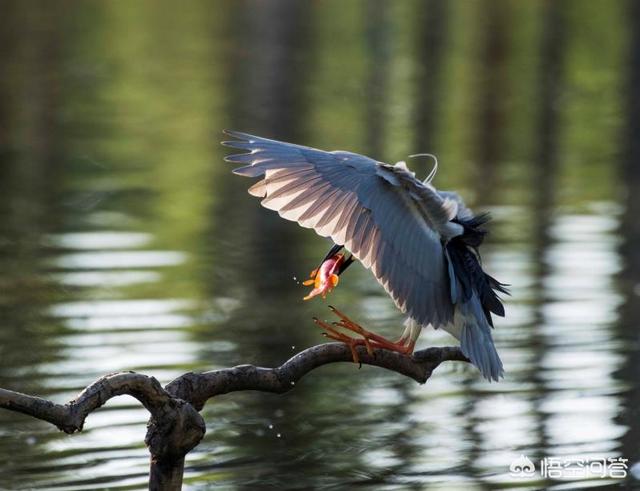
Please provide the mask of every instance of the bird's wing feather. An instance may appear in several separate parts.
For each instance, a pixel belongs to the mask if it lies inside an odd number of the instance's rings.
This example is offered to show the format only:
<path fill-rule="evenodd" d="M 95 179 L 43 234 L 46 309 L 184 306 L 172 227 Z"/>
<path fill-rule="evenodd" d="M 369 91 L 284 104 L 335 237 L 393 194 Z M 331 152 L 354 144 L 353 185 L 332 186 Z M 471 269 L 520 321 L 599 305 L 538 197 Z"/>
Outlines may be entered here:
<path fill-rule="evenodd" d="M 450 299 L 448 275 L 439 231 L 450 218 L 451 210 L 447 200 L 439 196 L 436 190 L 409 177 L 409 173 L 358 154 L 346 152 L 327 152 L 307 147 L 285 143 L 236 132 L 225 132 L 236 139 L 222 144 L 250 152 L 229 156 L 225 160 L 246 165 L 234 170 L 236 174 L 264 178 L 249 189 L 252 194 L 263 198 L 262 205 L 277 212 L 283 217 L 315 230 L 319 235 L 331 237 L 337 244 L 345 245 L 375 276 L 391 296 L 398 307 L 422 325 L 433 324 L 437 326 L 452 321 L 453 309 Z"/>
<path fill-rule="evenodd" d="M 453 191 L 442 191 L 438 190 L 437 192 L 440 196 L 442 198 L 451 202 L 456 203 L 457 211 L 457 218 L 468 219 L 473 218 L 473 213 L 465 204 L 461 196 L 457 193 Z"/>

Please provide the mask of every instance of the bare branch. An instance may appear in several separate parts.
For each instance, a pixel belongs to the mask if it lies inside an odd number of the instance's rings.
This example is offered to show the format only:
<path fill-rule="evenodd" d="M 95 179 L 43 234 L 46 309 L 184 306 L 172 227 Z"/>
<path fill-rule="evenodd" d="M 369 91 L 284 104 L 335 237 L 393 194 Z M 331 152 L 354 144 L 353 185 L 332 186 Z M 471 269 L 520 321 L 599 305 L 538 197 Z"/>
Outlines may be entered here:
<path fill-rule="evenodd" d="M 66 425 L 69 415 L 68 407 L 64 405 L 60 405 L 38 397 L 0 388 L 0 407 L 32 416 L 36 418 L 44 420 L 55 425 L 60 429 L 69 433 L 73 432 L 72 425 Z"/>
<path fill-rule="evenodd" d="M 280 393 L 290 391 L 302 377 L 314 369 L 327 364 L 339 362 L 352 362 L 352 355 L 348 346 L 342 343 L 327 343 L 311 347 L 299 353 L 277 368 L 264 368 L 251 365 L 244 365 L 202 373 L 188 373 L 174 380 L 166 386 L 166 390 L 174 396 L 188 401 L 199 411 L 208 399 L 218 395 L 236 391 L 249 390 Z M 412 357 L 382 349 L 374 349 L 373 356 L 368 354 L 365 348 L 361 346 L 357 348 L 361 363 L 387 369 L 409 377 L 422 384 L 428 379 L 435 368 L 444 361 L 452 360 L 459 361 L 468 361 L 459 348 L 455 347 L 431 348 L 415 352 Z"/>
<path fill-rule="evenodd" d="M 327 364 L 339 362 L 353 362 L 350 350 L 344 343 L 327 343 L 311 347 L 297 354 L 277 368 L 266 368 L 247 365 L 201 373 L 187 373 L 170 382 L 164 390 L 155 378 L 132 372 L 123 372 L 104 376 L 89 386 L 74 400 L 62 405 L 41 398 L 0 388 L 0 407 L 19 412 L 50 422 L 67 433 L 80 431 L 88 414 L 105 404 L 110 398 L 126 394 L 137 398 L 157 420 L 166 419 L 164 414 L 176 410 L 171 400 L 176 398 L 184 400 L 200 410 L 209 398 L 234 391 L 251 390 L 280 393 L 290 391 L 300 379 L 314 369 Z M 431 348 L 415 352 L 412 357 L 381 349 L 375 349 L 373 355 L 369 355 L 364 347 L 359 346 L 358 351 L 362 364 L 381 367 L 411 378 L 423 384 L 439 364 L 447 360 L 468 361 L 458 347 Z"/>
<path fill-rule="evenodd" d="M 104 376 L 89 386 L 74 400 L 62 405 L 40 398 L 0 388 L 0 407 L 32 416 L 51 423 L 69 434 L 82 430 L 86 417 L 113 397 L 126 394 L 137 398 L 151 414 L 145 440 L 151 455 L 149 489 L 179 490 L 181 486 L 185 455 L 200 442 L 205 432 L 205 423 L 198 412 L 211 397 L 235 391 L 248 390 L 282 393 L 291 390 L 300 379 L 315 368 L 335 362 L 353 362 L 350 348 L 342 343 L 327 343 L 306 349 L 276 368 L 265 368 L 247 365 L 201 373 L 188 373 L 179 377 L 163 388 L 155 378 L 132 372 L 124 372 Z M 381 349 L 374 349 L 371 355 L 360 345 L 358 352 L 361 363 L 385 368 L 424 383 L 440 363 L 447 360 L 468 361 L 458 347 L 432 348 L 416 352 L 412 357 Z"/>
<path fill-rule="evenodd" d="M 80 393 L 76 399 L 64 405 L 54 403 L 44 399 L 0 388 L 0 407 L 23 413 L 50 422 L 66 433 L 71 433 L 82 430 L 85 418 L 92 412 L 106 403 L 110 398 L 126 394 L 133 396 L 141 402 L 153 416 L 161 416 L 171 398 L 155 378 L 132 372 L 122 372 L 104 376 L 93 383 Z"/>

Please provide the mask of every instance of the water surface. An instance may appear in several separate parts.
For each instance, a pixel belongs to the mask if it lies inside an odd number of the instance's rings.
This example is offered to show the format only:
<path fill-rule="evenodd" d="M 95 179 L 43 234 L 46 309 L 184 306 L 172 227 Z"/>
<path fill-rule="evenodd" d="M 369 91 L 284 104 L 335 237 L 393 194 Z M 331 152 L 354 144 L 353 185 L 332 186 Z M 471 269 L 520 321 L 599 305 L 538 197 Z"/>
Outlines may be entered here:
<path fill-rule="evenodd" d="M 231 174 L 219 142 L 226 127 L 323 148 L 353 150 L 391 163 L 417 152 L 435 152 L 440 160 L 437 187 L 458 190 L 474 209 L 490 211 L 494 218 L 483 256 L 487 270 L 512 286 L 505 319 L 497 319 L 495 337 L 508 374 L 500 384 L 487 384 L 472 367 L 448 362 L 423 386 L 379 369 L 343 364 L 317 369 L 288 394 L 234 393 L 211 400 L 204 410 L 207 437 L 187 458 L 186 489 L 495 489 L 573 489 L 614 486 L 620 482 L 597 478 L 560 481 L 511 477 L 508 466 L 518 457 L 625 457 L 640 478 L 639 424 L 640 214 L 640 103 L 635 88 L 640 81 L 640 16 L 632 2 L 433 2 L 161 2 L 3 2 L 0 33 L 0 386 L 65 402 L 101 375 L 122 370 L 140 371 L 167 383 L 182 373 L 252 363 L 270 367 L 323 340 L 310 317 L 329 315 L 324 301 L 303 302 L 301 281 L 327 251 L 329 243 L 264 209 L 245 192 L 248 181 Z M 67 436 L 46 424 L 0 411 L 0 489 L 137 489 L 146 487 L 149 457 L 143 443 L 147 414 L 134 399 L 122 396 L 88 418 L 83 433 Z M 330 299 L 363 324 L 386 335 L 397 336 L 403 318 L 364 268 L 353 266 Z M 428 331 L 418 347 L 453 343 L 444 333 Z M 418 175 L 428 174 L 430 162 L 412 161 Z"/>

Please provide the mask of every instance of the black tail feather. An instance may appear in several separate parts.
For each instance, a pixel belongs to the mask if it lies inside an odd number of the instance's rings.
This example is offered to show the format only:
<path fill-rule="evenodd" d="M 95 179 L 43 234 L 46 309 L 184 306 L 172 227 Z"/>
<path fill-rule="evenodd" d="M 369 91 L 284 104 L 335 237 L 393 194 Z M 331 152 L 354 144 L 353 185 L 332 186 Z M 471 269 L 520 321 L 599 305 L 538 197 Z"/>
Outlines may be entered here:
<path fill-rule="evenodd" d="M 496 292 L 508 294 L 507 285 L 500 282 L 483 271 L 480 261 L 480 257 L 477 249 L 482 242 L 487 232 L 483 227 L 490 219 L 489 213 L 485 213 L 468 219 L 460 219 L 454 220 L 464 227 L 464 233 L 450 240 L 446 245 L 449 257 L 453 267 L 454 273 L 461 286 L 461 300 L 464 302 L 468 301 L 474 290 L 478 294 L 482 308 L 489 324 L 493 326 L 491 313 L 501 316 L 505 315 L 504 307 Z"/>
<path fill-rule="evenodd" d="M 509 284 L 502 283 L 486 273 L 485 274 L 485 275 L 492 289 L 498 291 L 503 294 L 510 295 L 510 291 L 508 290 Z"/>

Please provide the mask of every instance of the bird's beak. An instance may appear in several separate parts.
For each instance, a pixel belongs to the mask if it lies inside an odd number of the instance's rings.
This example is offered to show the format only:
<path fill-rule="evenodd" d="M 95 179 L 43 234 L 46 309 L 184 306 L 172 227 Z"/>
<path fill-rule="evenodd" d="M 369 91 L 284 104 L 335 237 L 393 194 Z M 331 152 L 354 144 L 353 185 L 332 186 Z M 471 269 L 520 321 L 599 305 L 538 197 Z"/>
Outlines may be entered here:
<path fill-rule="evenodd" d="M 351 254 L 348 258 L 341 262 L 338 269 L 337 274 L 338 276 L 342 274 L 354 261 L 354 257 Z"/>

